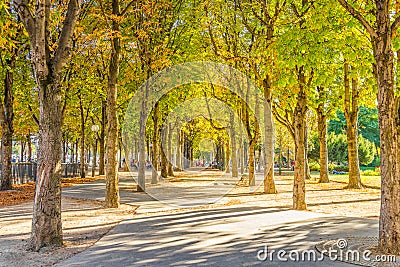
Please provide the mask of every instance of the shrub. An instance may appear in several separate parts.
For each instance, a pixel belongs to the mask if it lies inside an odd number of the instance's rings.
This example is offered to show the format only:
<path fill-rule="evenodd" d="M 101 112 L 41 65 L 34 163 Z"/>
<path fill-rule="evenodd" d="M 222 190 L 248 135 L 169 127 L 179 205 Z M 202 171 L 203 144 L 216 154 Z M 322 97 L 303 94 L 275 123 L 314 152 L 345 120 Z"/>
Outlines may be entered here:
<path fill-rule="evenodd" d="M 328 155 L 329 161 L 334 162 L 340 165 L 342 164 L 346 164 L 348 159 L 348 151 L 347 138 L 345 134 L 336 134 L 332 132 L 327 135 Z M 368 165 L 374 162 L 374 166 L 380 165 L 376 149 L 373 143 L 366 139 L 360 134 L 358 138 L 358 148 L 360 165 Z M 315 161 L 319 161 L 319 147 L 318 136 L 314 134 L 310 140 L 310 147 L 308 151 L 308 158 Z"/>
<path fill-rule="evenodd" d="M 311 171 L 320 171 L 320 166 L 318 162 L 313 161 L 309 163 L 310 172 Z"/>
<path fill-rule="evenodd" d="M 336 166 L 335 164 L 329 163 L 328 166 L 328 170 L 331 171 L 335 170 Z"/>
<path fill-rule="evenodd" d="M 334 169 L 335 171 L 344 172 L 348 172 L 349 170 L 349 169 L 348 165 L 342 165 L 328 164 L 328 169 L 331 173 Z"/>
<path fill-rule="evenodd" d="M 374 144 L 368 140 L 366 139 L 361 135 L 360 134 L 358 140 L 358 144 L 359 160 L 361 165 L 368 165 L 373 162 L 374 159 L 376 154 L 376 150 Z"/>
<path fill-rule="evenodd" d="M 348 165 L 339 165 L 337 166 L 336 166 L 335 170 L 343 172 L 349 172 L 349 168 Z"/>
<path fill-rule="evenodd" d="M 380 172 L 372 170 L 367 170 L 363 172 L 362 175 L 365 176 L 380 176 L 381 174 Z"/>

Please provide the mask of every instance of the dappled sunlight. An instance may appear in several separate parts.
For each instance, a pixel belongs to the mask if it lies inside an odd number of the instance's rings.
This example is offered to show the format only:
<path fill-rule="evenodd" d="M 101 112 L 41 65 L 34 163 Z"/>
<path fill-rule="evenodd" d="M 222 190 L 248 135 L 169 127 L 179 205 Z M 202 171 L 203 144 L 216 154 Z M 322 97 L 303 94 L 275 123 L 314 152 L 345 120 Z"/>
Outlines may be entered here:
<path fill-rule="evenodd" d="M 161 262 L 165 265 L 174 266 L 184 265 L 195 258 L 205 266 L 223 262 L 225 266 L 231 264 L 237 266 L 246 263 L 250 265 L 259 264 L 256 257 L 257 251 L 265 245 L 269 245 L 275 249 L 283 248 L 288 249 L 306 249 L 322 239 L 334 238 L 338 236 L 343 237 L 343 231 L 351 229 L 351 235 L 357 235 L 364 234 L 369 231 L 369 234 L 376 234 L 377 224 L 376 220 L 369 220 L 353 218 L 340 218 L 331 216 L 325 217 L 315 213 L 254 207 L 250 210 L 245 207 L 231 207 L 206 210 L 189 211 L 172 214 L 150 216 L 125 221 L 116 227 L 93 247 L 69 260 L 63 262 L 61 266 L 74 266 L 72 262 L 78 262 L 86 266 L 94 266 L 92 262 L 101 262 L 106 265 L 111 265 L 115 261 L 132 266 L 140 266 L 147 262 Z M 181 220 L 186 217 L 193 220 Z"/>

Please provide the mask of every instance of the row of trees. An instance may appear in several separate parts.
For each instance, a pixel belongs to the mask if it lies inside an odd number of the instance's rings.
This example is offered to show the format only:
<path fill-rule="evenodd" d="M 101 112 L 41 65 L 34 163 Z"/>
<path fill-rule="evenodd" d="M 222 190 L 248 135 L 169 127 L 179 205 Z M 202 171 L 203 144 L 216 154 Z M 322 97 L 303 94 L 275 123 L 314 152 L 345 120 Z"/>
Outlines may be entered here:
<path fill-rule="evenodd" d="M 119 207 L 117 167 L 117 155 L 120 127 L 118 122 L 135 90 L 155 73 L 171 65 L 196 60 L 206 60 L 222 62 L 239 70 L 256 82 L 263 92 L 263 101 L 256 100 L 265 128 L 258 129 L 256 106 L 249 107 L 244 99 L 221 88 L 210 86 L 206 88 L 206 97 L 218 99 L 228 105 L 238 116 L 248 140 L 248 163 L 250 184 L 254 184 L 254 154 L 261 135 L 264 149 L 264 192 L 276 193 L 273 174 L 274 138 L 272 129 L 268 128 L 274 119 L 286 128 L 295 146 L 295 164 L 293 198 L 293 209 L 306 209 L 305 194 L 305 179 L 307 175 L 307 121 L 309 110 L 314 110 L 317 120 L 320 152 L 321 182 L 328 182 L 327 131 L 327 120 L 341 105 L 346 122 L 349 168 L 349 187 L 361 187 L 358 148 L 358 116 L 360 103 L 369 106 L 374 105 L 376 92 L 379 118 L 382 191 L 379 250 L 386 253 L 400 253 L 399 239 L 400 167 L 397 121 L 398 117 L 398 100 L 396 95 L 395 70 L 400 19 L 397 14 L 398 3 L 390 0 L 365 1 L 325 0 L 316 2 L 307 0 L 246 1 L 242 0 L 188 1 L 177 0 L 159 1 L 86 1 L 72 0 L 54 3 L 49 0 L 39 0 L 35 5 L 27 0 L 3 1 L 1 5 L 1 48 L 3 95 L 1 103 L 3 183 L 10 174 L 10 149 L 15 124 L 21 118 L 27 118 L 30 133 L 37 133 L 39 137 L 38 172 L 30 247 L 36 250 L 48 245 L 62 245 L 60 167 L 63 137 L 73 143 L 79 132 L 82 151 L 88 138 L 88 125 L 99 124 L 100 155 L 106 156 L 106 207 Z M 148 124 L 143 111 L 140 120 L 140 137 L 151 137 L 153 165 L 157 166 L 162 140 L 166 136 L 161 134 L 167 115 L 180 103 L 204 95 L 204 91 L 196 92 L 181 87 L 162 99 L 154 106 Z M 144 159 L 139 164 L 139 188 L 144 189 Z M 145 138 L 138 139 L 139 158 L 145 159 Z M 145 90 L 141 108 L 145 110 L 154 103 L 147 103 Z M 23 103 L 22 116 L 14 117 L 19 103 Z M 231 139 L 229 151 L 236 151 L 236 139 Z M 153 182 L 157 182 L 158 172 L 153 171 Z M 245 97 L 246 88 L 242 86 Z"/>

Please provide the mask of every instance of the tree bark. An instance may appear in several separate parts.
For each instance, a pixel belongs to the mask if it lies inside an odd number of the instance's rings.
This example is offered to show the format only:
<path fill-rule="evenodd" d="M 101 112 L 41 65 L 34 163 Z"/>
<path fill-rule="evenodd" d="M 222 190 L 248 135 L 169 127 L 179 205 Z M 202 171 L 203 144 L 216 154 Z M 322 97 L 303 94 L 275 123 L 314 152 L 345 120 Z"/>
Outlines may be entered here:
<path fill-rule="evenodd" d="M 25 152 L 25 142 L 26 141 L 22 140 L 20 142 L 20 157 L 19 161 L 22 162 L 24 162 L 25 156 L 24 158 Z"/>
<path fill-rule="evenodd" d="M 137 192 L 141 192 L 145 191 L 145 180 L 146 148 L 145 140 L 146 132 L 146 124 L 147 102 L 148 86 L 146 83 L 146 95 L 143 100 L 140 114 L 139 123 L 139 135 L 138 146 L 139 150 L 138 167 L 138 179 Z"/>
<path fill-rule="evenodd" d="M 38 250 L 44 246 L 52 245 L 61 246 L 62 242 L 61 202 L 61 143 L 62 133 L 61 128 L 62 124 L 61 117 L 61 92 L 59 84 L 45 84 L 40 84 L 39 98 L 41 110 L 39 133 L 39 148 L 37 178 L 32 224 L 32 230 L 30 242 L 31 249 Z M 58 77 L 53 80 L 59 80 Z"/>
<path fill-rule="evenodd" d="M 326 117 L 323 113 L 322 108 L 323 110 L 323 103 L 319 104 L 317 109 L 318 131 L 318 138 L 320 149 L 319 147 L 320 161 L 319 160 L 320 168 L 320 172 L 319 183 L 327 183 L 329 182 L 328 169 L 328 157 L 327 136 L 327 122 Z"/>
<path fill-rule="evenodd" d="M 99 175 L 104 175 L 105 173 L 105 130 L 107 122 L 107 115 L 106 108 L 107 104 L 106 101 L 102 101 L 102 112 L 101 129 L 99 141 L 100 150 L 99 151 Z"/>
<path fill-rule="evenodd" d="M 400 121 L 399 114 L 399 97 L 395 96 L 394 81 L 394 58 L 392 40 L 400 24 L 400 19 L 398 18 L 391 24 L 390 20 L 391 16 L 389 11 L 390 1 L 384 0 L 379 0 L 375 1 L 376 30 L 373 28 L 362 15 L 344 0 L 338 0 L 341 5 L 354 17 L 361 23 L 370 35 L 375 59 L 375 64 L 373 70 L 377 80 L 378 90 L 378 111 L 381 146 L 381 209 L 379 227 L 379 243 L 378 248 L 381 253 L 390 254 L 400 254 L 400 162 L 400 130 L 398 126 Z"/>
<path fill-rule="evenodd" d="M 307 109 L 307 99 L 305 89 L 305 81 L 304 68 L 300 67 L 298 71 L 298 75 L 299 91 L 297 98 L 297 103 L 294 112 L 294 119 L 295 153 L 295 164 L 294 177 L 293 200 L 293 209 L 298 210 L 306 210 L 305 193 L 306 164 L 305 162 L 306 160 L 305 138 L 306 134 L 306 120 L 305 120 Z"/>
<path fill-rule="evenodd" d="M 119 70 L 120 54 L 120 49 L 121 51 L 119 32 L 120 30 L 119 23 L 115 17 L 111 22 L 112 33 L 111 38 L 111 51 L 109 69 L 109 75 L 107 91 L 107 134 L 106 153 L 107 157 L 106 168 L 106 189 L 105 206 L 111 208 L 118 208 L 120 203 L 118 184 L 118 161 L 117 157 L 118 143 L 118 129 L 117 98 L 117 91 Z M 120 16 L 120 7 L 119 0 L 112 0 L 112 14 L 115 16 Z"/>
<path fill-rule="evenodd" d="M 28 162 L 32 162 L 32 143 L 30 134 L 29 132 L 26 136 L 27 140 L 28 150 L 28 155 L 27 160 Z"/>
<path fill-rule="evenodd" d="M 167 158 L 168 162 L 167 169 L 168 176 L 174 176 L 173 170 L 172 159 L 172 128 L 170 123 L 168 123 L 168 142 L 167 140 L 168 145 L 167 154 Z"/>
<path fill-rule="evenodd" d="M 95 138 L 95 140 L 93 142 L 93 154 L 92 171 L 92 177 L 96 176 L 95 175 L 96 168 L 97 164 L 97 138 Z"/>
<path fill-rule="evenodd" d="M 381 191 L 381 208 L 379 228 L 379 251 L 388 254 L 393 254 L 400 255 L 400 160 L 400 123 L 399 97 L 394 95 L 394 75 L 393 58 L 392 41 L 391 39 L 393 35 L 390 24 L 390 15 L 387 7 L 389 1 L 376 1 L 377 9 L 377 31 L 378 37 L 373 39 L 374 56 L 376 63 L 375 71 L 378 84 L 378 101 L 379 123 L 381 146 L 381 172 L 382 176 Z"/>
<path fill-rule="evenodd" d="M 244 140 L 242 131 L 242 127 L 241 127 L 240 128 L 240 145 L 239 152 L 240 168 L 240 172 L 242 176 L 244 173 L 245 168 L 244 163 L 245 160 L 244 159 L 245 155 L 244 150 Z M 240 127 L 241 125 L 240 123 Z"/>
<path fill-rule="evenodd" d="M 37 2 L 35 6 L 35 17 L 30 13 L 28 1 L 24 0 L 15 0 L 14 5 L 28 33 L 32 52 L 31 59 L 34 66 L 35 77 L 39 92 L 40 119 L 39 120 L 39 147 L 36 189 L 35 193 L 30 244 L 30 248 L 37 251 L 42 247 L 51 245 L 62 246 L 61 197 L 61 165 L 62 119 L 61 90 L 60 83 L 62 70 L 66 62 L 73 33 L 80 9 L 80 0 L 70 0 L 58 41 L 58 45 L 54 53 L 50 51 L 49 44 L 52 37 L 49 27 L 50 9 L 51 4 L 49 0 Z"/>
<path fill-rule="evenodd" d="M 255 100 L 255 105 L 254 114 L 256 118 L 258 124 L 260 122 L 258 122 L 260 119 L 260 103 L 258 95 L 256 95 Z M 258 160 L 255 160 L 255 172 L 260 172 L 261 170 L 261 149 L 259 148 L 257 149 L 258 153 Z M 260 146 L 260 144 L 258 141 L 258 145 Z"/>
<path fill-rule="evenodd" d="M 159 143 L 159 104 L 157 101 L 153 109 L 154 111 L 152 119 L 153 119 L 154 131 L 153 129 L 152 148 L 152 176 L 151 183 L 153 184 L 157 184 L 158 182 L 158 159 L 159 153 L 158 153 L 160 141 Z"/>
<path fill-rule="evenodd" d="M 236 178 L 237 176 L 238 178 L 238 168 L 237 153 L 236 140 L 235 121 L 234 113 L 231 110 L 230 115 L 230 139 L 231 151 L 232 157 L 231 155 L 232 161 L 232 177 Z"/>
<path fill-rule="evenodd" d="M 271 194 L 277 193 L 274 178 L 274 142 L 273 115 L 272 117 L 272 100 L 271 83 L 270 78 L 268 75 L 263 82 L 264 92 L 264 193 Z"/>
<path fill-rule="evenodd" d="M 176 132 L 177 136 L 177 150 L 176 163 L 176 167 L 177 165 L 178 170 L 182 170 L 182 135 L 180 127 L 177 126 Z"/>
<path fill-rule="evenodd" d="M 168 128 L 167 126 L 162 129 L 161 137 L 161 150 L 160 148 L 161 156 L 161 176 L 162 178 L 166 178 L 168 177 L 167 164 L 166 147 L 165 145 L 163 146 L 162 144 L 166 144 L 166 141 L 168 133 Z"/>
<path fill-rule="evenodd" d="M 79 139 L 77 139 L 75 143 L 75 163 L 78 163 L 79 151 Z"/>
<path fill-rule="evenodd" d="M 225 147 L 224 152 L 225 150 L 225 157 L 224 161 L 225 167 L 224 165 L 225 171 L 226 173 L 230 173 L 230 155 L 229 146 L 229 142 L 228 142 Z"/>
<path fill-rule="evenodd" d="M 85 161 L 85 123 L 84 108 L 83 106 L 81 94 L 79 92 L 79 104 L 81 124 L 81 133 L 80 156 L 80 176 L 81 178 L 85 178 L 86 174 Z"/>
<path fill-rule="evenodd" d="M 359 162 L 358 149 L 358 113 L 359 109 L 358 105 L 359 91 L 357 86 L 357 82 L 353 77 L 352 82 L 351 90 L 350 88 L 349 75 L 349 65 L 345 61 L 344 66 L 344 86 L 345 90 L 344 105 L 344 112 L 346 121 L 347 129 L 348 155 L 349 179 L 348 188 L 361 188 L 362 186 L 360 176 Z"/>
<path fill-rule="evenodd" d="M 13 75 L 13 71 L 15 67 L 15 62 L 16 58 L 13 54 L 9 59 L 6 60 L 6 64 L 7 66 L 4 81 L 4 95 L 3 102 L 0 103 L 0 114 L 2 130 L 1 157 L 2 166 L 1 175 L 1 181 L 0 190 L 11 190 L 13 182 L 12 171 L 12 139 L 14 131 L 13 124 L 14 115 L 13 104 L 13 84 L 14 80 Z"/>
<path fill-rule="evenodd" d="M 255 151 L 256 139 L 251 139 L 249 143 L 248 155 L 249 159 L 248 161 L 249 177 L 249 186 L 254 186 L 255 184 L 255 163 L 254 159 Z"/>
<path fill-rule="evenodd" d="M 306 121 L 305 136 L 305 142 L 304 140 L 305 146 L 305 163 L 306 175 L 306 179 L 311 179 L 311 174 L 309 165 L 308 160 L 308 128 L 307 123 Z"/>

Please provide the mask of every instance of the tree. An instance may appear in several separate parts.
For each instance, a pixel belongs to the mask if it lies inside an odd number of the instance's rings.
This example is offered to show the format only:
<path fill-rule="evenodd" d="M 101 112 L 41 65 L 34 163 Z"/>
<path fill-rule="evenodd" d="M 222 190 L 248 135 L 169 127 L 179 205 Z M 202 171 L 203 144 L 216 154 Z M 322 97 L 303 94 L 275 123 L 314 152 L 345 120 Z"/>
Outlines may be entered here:
<path fill-rule="evenodd" d="M 119 207 L 118 171 L 117 149 L 118 135 L 117 95 L 117 91 L 120 59 L 121 44 L 120 29 L 120 17 L 124 14 L 121 14 L 119 0 L 112 0 L 112 9 L 110 17 L 111 31 L 111 52 L 109 60 L 109 67 L 106 106 L 107 120 L 107 132 L 106 155 L 107 159 L 106 166 L 106 194 L 105 201 L 107 207 L 114 208 Z"/>
<path fill-rule="evenodd" d="M 55 31 L 49 29 L 51 8 L 50 0 L 38 1 L 32 14 L 29 8 L 29 0 L 15 0 L 14 5 L 28 33 L 31 47 L 31 58 L 39 91 L 40 116 L 39 121 L 39 147 L 37 177 L 32 224 L 32 231 L 30 241 L 30 247 L 34 250 L 38 250 L 42 247 L 51 245 L 62 246 L 61 197 L 61 156 L 62 124 L 60 79 L 63 68 L 68 57 L 69 47 L 80 9 L 81 2 L 77 0 L 69 0 L 63 23 L 59 28 L 61 32 L 56 35 Z M 50 48 L 53 40 L 56 40 L 56 49 Z"/>
<path fill-rule="evenodd" d="M 358 134 L 363 136 L 365 138 L 374 143 L 376 147 L 380 146 L 379 134 L 378 117 L 377 109 L 363 106 L 359 106 L 358 127 Z M 331 132 L 338 134 L 345 132 L 347 128 L 345 119 L 343 111 L 337 110 L 335 117 L 329 121 L 328 130 L 329 134 Z"/>
<path fill-rule="evenodd" d="M 271 194 L 277 193 L 274 180 L 274 128 L 269 127 L 273 125 L 272 104 L 273 95 L 272 80 L 272 63 L 273 54 L 270 50 L 270 46 L 274 41 L 275 28 L 281 12 L 286 5 L 286 1 L 265 2 L 265 1 L 250 3 L 242 3 L 239 0 L 239 8 L 241 12 L 242 22 L 247 30 L 252 34 L 252 39 L 254 39 L 254 43 L 258 44 L 258 48 L 253 52 L 255 60 L 249 61 L 253 63 L 253 69 L 255 77 L 262 87 L 264 92 L 263 104 L 264 108 L 264 151 L 264 192 Z"/>
<path fill-rule="evenodd" d="M 366 166 L 372 163 L 375 157 L 376 153 L 376 151 L 373 143 L 368 140 L 361 135 L 359 135 L 358 138 L 358 145 L 359 163 L 362 165 Z"/>
<path fill-rule="evenodd" d="M 330 115 L 335 109 L 335 104 L 331 104 L 332 102 L 335 103 L 335 101 L 329 101 L 329 92 L 326 87 L 321 86 L 317 86 L 317 92 L 318 96 L 317 103 L 318 103 L 314 110 L 317 115 L 318 129 L 317 133 L 318 131 L 319 158 L 320 172 L 319 183 L 329 183 L 328 168 L 328 156 L 327 133 L 327 119 Z"/>
<path fill-rule="evenodd" d="M 367 18 L 346 0 L 337 0 L 355 19 L 359 21 L 371 38 L 372 49 L 375 60 L 373 70 L 376 77 L 378 88 L 378 102 L 379 124 L 381 144 L 381 171 L 382 175 L 381 198 L 381 208 L 379 228 L 379 251 L 386 253 L 400 254 L 400 220 L 399 214 L 400 212 L 400 178 L 400 131 L 397 126 L 399 105 L 398 96 L 395 95 L 394 80 L 394 61 L 393 40 L 397 35 L 397 30 L 400 24 L 400 18 L 395 10 L 392 14 L 392 1 L 386 0 L 376 0 L 374 4 L 369 4 L 363 9 L 373 10 L 372 15 Z M 393 13 L 397 15 L 392 23 Z M 373 22 L 367 20 L 373 18 Z"/>
<path fill-rule="evenodd" d="M 231 141 L 230 142 L 231 147 L 230 148 L 232 155 L 232 177 L 236 178 L 237 176 L 238 178 L 238 165 L 237 156 L 236 138 L 235 119 L 233 111 L 230 111 L 229 114 L 229 119 L 230 125 L 229 123 L 230 137 Z"/>
<path fill-rule="evenodd" d="M 361 182 L 360 175 L 359 163 L 358 148 L 358 110 L 359 112 L 358 103 L 359 99 L 358 76 L 351 78 L 351 90 L 350 87 L 349 69 L 349 65 L 346 61 L 344 64 L 344 87 L 345 91 L 344 104 L 344 112 L 346 120 L 347 128 L 348 157 L 349 173 L 349 179 L 348 188 L 362 188 Z"/>
<path fill-rule="evenodd" d="M 3 96 L 0 102 L 0 119 L 2 132 L 1 145 L 1 161 L 2 165 L 0 190 L 11 190 L 13 181 L 11 160 L 12 156 L 12 141 L 14 130 L 13 124 L 14 122 L 14 95 L 13 91 L 14 83 L 14 76 L 17 58 L 25 44 L 23 27 L 20 23 L 14 19 L 11 10 L 6 10 L 10 7 L 0 5 L 0 18 L 1 16 L 0 28 L 16 28 L 16 31 L 11 31 L 7 30 L 2 32 L 8 33 L 3 37 L 6 41 L 0 42 L 0 59 L 2 70 L 4 70 L 3 87 Z"/>
<path fill-rule="evenodd" d="M 318 28 L 314 29 L 313 34 L 308 34 L 308 29 L 316 26 L 308 22 L 311 12 L 316 13 L 312 3 L 307 1 L 293 1 L 287 11 L 286 18 L 294 21 L 294 27 L 283 28 L 280 36 L 275 46 L 277 50 L 278 62 L 281 67 L 277 72 L 277 77 L 275 85 L 280 90 L 276 90 L 276 97 L 273 108 L 275 117 L 278 121 L 288 129 L 295 143 L 295 165 L 293 195 L 293 208 L 299 210 L 306 210 L 305 193 L 305 181 L 307 173 L 306 141 L 307 135 L 307 130 L 306 117 L 308 109 L 308 100 L 312 83 L 314 79 L 314 70 L 321 62 L 320 57 L 315 57 L 312 52 L 318 47 L 322 48 L 323 43 L 319 42 L 315 35 L 322 34 Z"/>
<path fill-rule="evenodd" d="M 110 47 L 111 51 L 108 60 L 108 77 L 106 93 L 106 115 L 107 121 L 106 144 L 106 157 L 107 159 L 105 167 L 106 181 L 106 187 L 105 206 L 112 208 L 118 208 L 120 204 L 119 190 L 118 185 L 119 181 L 118 174 L 118 158 L 117 160 L 119 134 L 118 107 L 117 102 L 119 78 L 120 71 L 121 55 L 122 50 L 121 46 L 123 23 L 126 18 L 127 14 L 131 9 L 132 5 L 137 2 L 133 0 L 128 2 L 125 7 L 121 7 L 121 2 L 118 0 L 112 0 L 109 6 L 100 1 L 100 11 L 106 23 L 107 27 L 106 31 L 109 35 Z M 106 14 L 108 10 L 110 14 Z"/>

